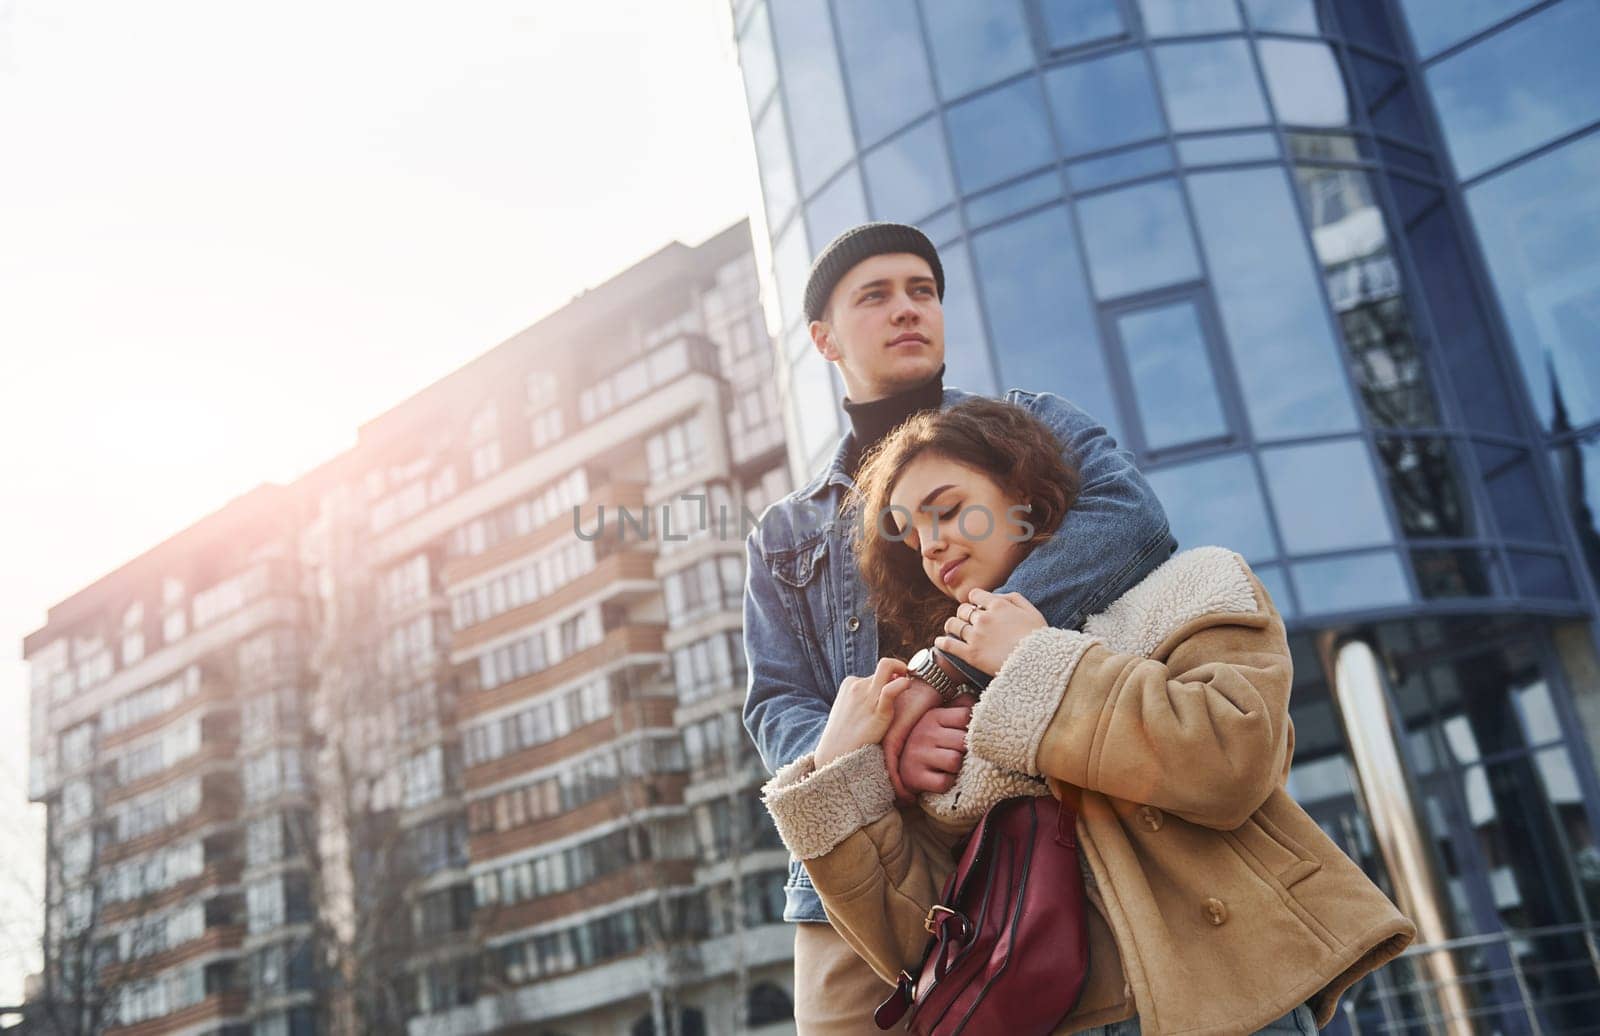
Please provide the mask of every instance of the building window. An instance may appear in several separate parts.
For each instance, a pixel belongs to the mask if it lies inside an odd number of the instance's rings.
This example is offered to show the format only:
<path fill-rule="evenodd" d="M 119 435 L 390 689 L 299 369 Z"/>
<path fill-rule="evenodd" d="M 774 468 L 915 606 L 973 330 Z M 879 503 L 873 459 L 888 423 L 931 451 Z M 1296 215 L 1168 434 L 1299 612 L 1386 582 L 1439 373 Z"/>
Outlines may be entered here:
<path fill-rule="evenodd" d="M 657 483 L 685 475 L 703 463 L 706 459 L 707 445 L 699 416 L 694 415 L 666 427 L 646 440 L 646 454 L 650 480 Z"/>
<path fill-rule="evenodd" d="M 1208 333 L 1195 297 L 1189 297 L 1118 313 L 1112 321 L 1134 391 L 1145 447 L 1152 451 L 1228 438 L 1230 430 L 1213 365 L 1213 335 Z"/>

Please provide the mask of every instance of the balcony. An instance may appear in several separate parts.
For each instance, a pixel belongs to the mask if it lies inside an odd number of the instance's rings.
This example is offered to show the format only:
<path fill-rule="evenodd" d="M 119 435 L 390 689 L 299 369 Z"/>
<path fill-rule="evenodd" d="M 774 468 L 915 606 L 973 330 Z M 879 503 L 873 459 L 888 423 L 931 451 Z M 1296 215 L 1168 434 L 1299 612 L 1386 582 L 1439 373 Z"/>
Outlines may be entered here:
<path fill-rule="evenodd" d="M 640 892 L 672 887 L 687 887 L 693 885 L 696 862 L 690 858 L 637 862 L 575 889 L 509 905 L 498 905 L 480 909 L 475 913 L 475 920 L 486 937 L 508 934 L 628 898 Z"/>
<path fill-rule="evenodd" d="M 606 633 L 598 644 L 579 652 L 548 668 L 488 690 L 478 690 L 478 666 L 473 662 L 458 668 L 458 676 L 462 690 L 458 703 L 459 719 L 464 721 L 540 693 L 577 678 L 606 664 L 634 655 L 664 656 L 663 641 L 664 627 L 657 625 L 634 624 L 614 629 Z"/>
<path fill-rule="evenodd" d="M 510 610 L 456 632 L 452 644 L 452 653 L 456 657 L 487 641 L 546 620 L 574 602 L 594 598 L 602 600 L 631 592 L 655 592 L 654 555 L 631 548 L 600 560 L 591 571 L 540 599 Z"/>
<path fill-rule="evenodd" d="M 471 860 L 476 863 L 556 840 L 615 819 L 626 814 L 629 810 L 683 804 L 687 778 L 682 775 L 666 775 L 642 779 L 627 777 L 629 785 L 562 813 L 503 831 L 488 831 L 469 836 L 468 849 Z"/>
<path fill-rule="evenodd" d="M 502 541 L 480 554 L 452 559 L 443 566 L 441 577 L 447 590 L 466 580 L 509 564 L 518 559 L 561 541 L 574 532 L 570 514 L 563 515 L 522 535 Z M 586 526 L 592 523 L 603 506 L 608 514 L 615 514 L 618 508 L 625 508 L 631 513 L 638 513 L 645 505 L 645 487 L 642 482 L 616 481 L 592 489 L 580 507 L 580 513 Z"/>

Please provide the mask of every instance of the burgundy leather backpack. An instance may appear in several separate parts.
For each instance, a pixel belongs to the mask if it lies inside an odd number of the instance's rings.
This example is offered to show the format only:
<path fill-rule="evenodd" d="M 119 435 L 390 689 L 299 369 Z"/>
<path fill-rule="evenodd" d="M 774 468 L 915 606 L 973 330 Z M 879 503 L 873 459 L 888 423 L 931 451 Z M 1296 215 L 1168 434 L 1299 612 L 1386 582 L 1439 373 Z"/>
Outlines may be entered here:
<path fill-rule="evenodd" d="M 896 991 L 873 1014 L 879 1028 L 887 1030 L 904 1018 L 907 1031 L 922 1036 L 1045 1036 L 1056 1028 L 1077 1004 L 1087 975 L 1088 957 L 1085 892 L 1078 856 L 1075 810 L 1050 796 L 1009 798 L 993 806 L 970 836 L 956 868 L 924 923 L 932 936 L 915 979 L 903 970 Z"/>

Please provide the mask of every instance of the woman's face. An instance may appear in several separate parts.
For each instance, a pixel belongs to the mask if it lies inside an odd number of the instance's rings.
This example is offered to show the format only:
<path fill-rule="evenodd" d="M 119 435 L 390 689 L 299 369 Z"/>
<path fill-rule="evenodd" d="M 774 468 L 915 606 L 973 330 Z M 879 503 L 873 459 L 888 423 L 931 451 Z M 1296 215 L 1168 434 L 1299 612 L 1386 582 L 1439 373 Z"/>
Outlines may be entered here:
<path fill-rule="evenodd" d="M 994 480 L 981 471 L 938 454 L 925 452 L 917 456 L 901 475 L 890 496 L 889 514 L 879 516 L 883 533 L 902 535 L 905 548 L 919 553 L 924 574 L 943 594 L 962 602 L 972 589 L 992 590 L 1002 585 L 1025 553 L 1028 529 L 1023 526 L 1027 515 L 1021 501 L 1008 496 Z"/>

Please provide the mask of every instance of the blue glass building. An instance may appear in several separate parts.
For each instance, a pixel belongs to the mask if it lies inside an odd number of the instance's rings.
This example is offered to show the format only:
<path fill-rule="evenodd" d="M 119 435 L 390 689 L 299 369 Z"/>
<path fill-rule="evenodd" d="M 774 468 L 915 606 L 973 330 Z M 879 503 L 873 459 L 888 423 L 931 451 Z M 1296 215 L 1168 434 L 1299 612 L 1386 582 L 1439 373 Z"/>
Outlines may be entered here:
<path fill-rule="evenodd" d="M 810 257 L 838 230 L 872 217 L 918 223 L 939 244 L 947 272 L 948 384 L 991 393 L 1013 386 L 1059 392 L 1098 415 L 1139 458 L 1184 544 L 1225 543 L 1247 556 L 1291 622 L 1297 657 L 1295 795 L 1418 920 L 1427 946 L 1353 997 L 1347 1023 L 1362 1031 L 1434 1014 L 1451 1031 L 1562 1032 L 1600 1016 L 1594 917 L 1600 910 L 1600 668 L 1595 651 L 1600 535 L 1600 161 L 1600 2 L 1575 0 L 734 0 L 733 17 L 759 163 L 793 467 L 814 471 L 843 430 L 838 377 L 814 354 L 800 317 Z"/>

